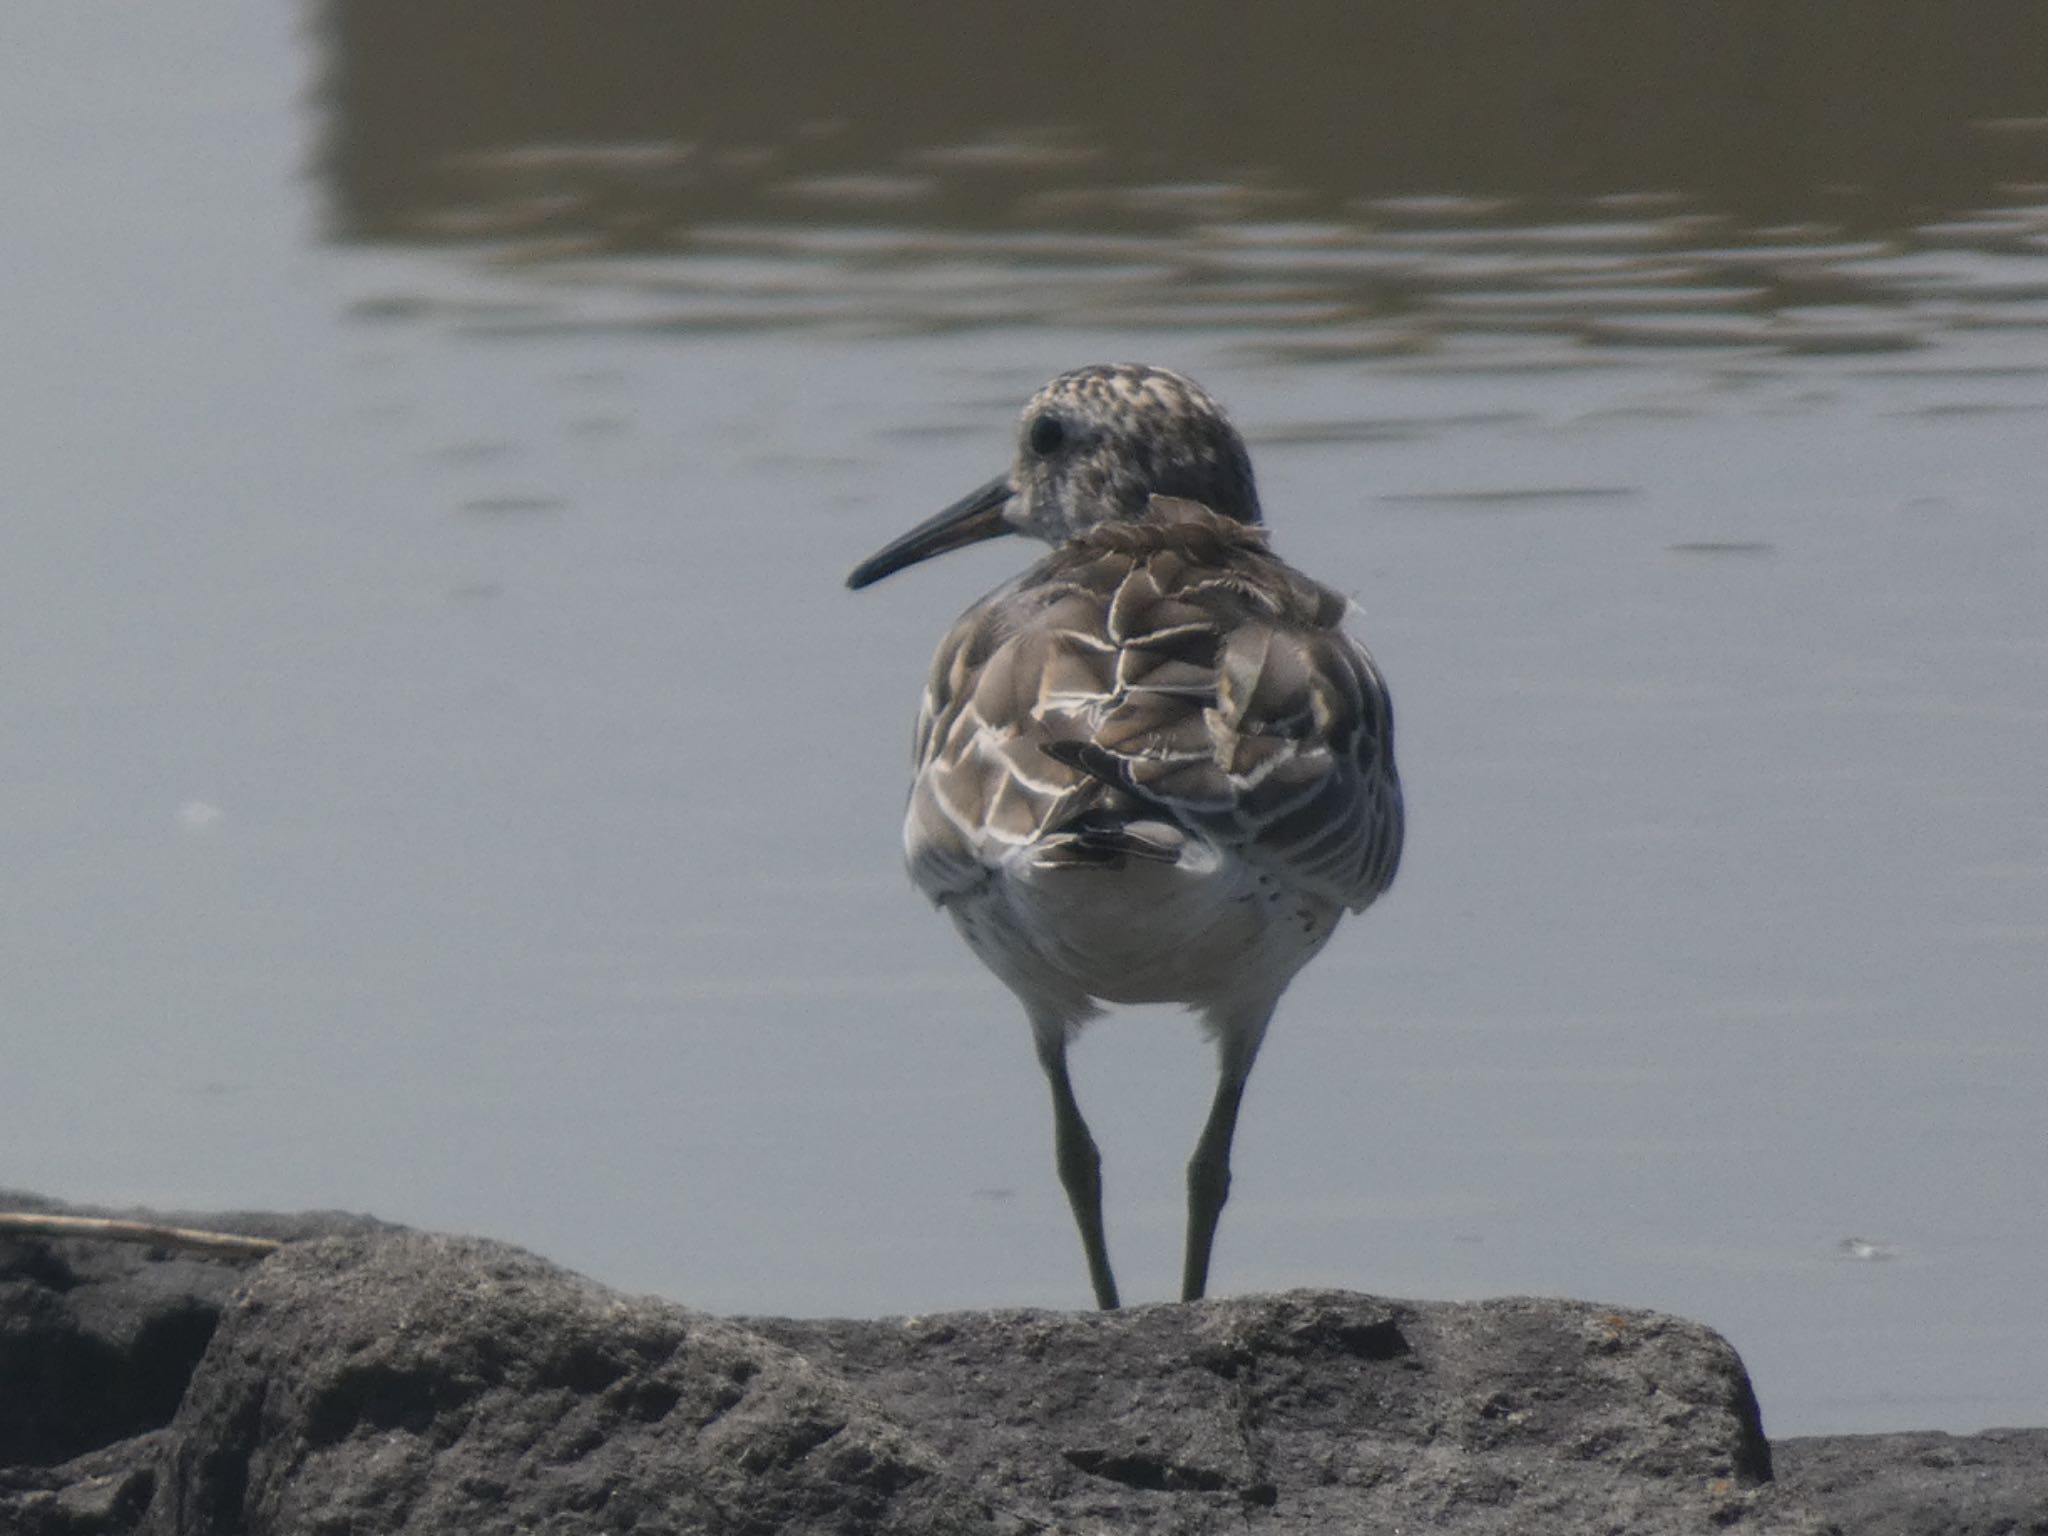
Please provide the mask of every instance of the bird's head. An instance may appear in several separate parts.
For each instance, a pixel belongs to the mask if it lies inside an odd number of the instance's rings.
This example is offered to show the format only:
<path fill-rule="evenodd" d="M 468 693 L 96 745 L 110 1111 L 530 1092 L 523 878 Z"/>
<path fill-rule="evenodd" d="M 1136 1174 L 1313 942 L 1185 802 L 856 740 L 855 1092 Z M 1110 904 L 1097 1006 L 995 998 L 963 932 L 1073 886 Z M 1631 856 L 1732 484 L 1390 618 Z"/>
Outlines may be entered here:
<path fill-rule="evenodd" d="M 1009 470 L 886 546 L 853 570 L 847 584 L 855 590 L 937 554 L 1008 533 L 1022 533 L 1058 546 L 1105 522 L 1142 519 L 1153 496 L 1185 498 L 1244 524 L 1258 524 L 1260 513 L 1248 452 L 1222 407 L 1194 382 L 1169 370 L 1137 364 L 1094 365 L 1060 375 L 1039 390 L 1026 405 L 1019 421 L 1015 458 Z"/>

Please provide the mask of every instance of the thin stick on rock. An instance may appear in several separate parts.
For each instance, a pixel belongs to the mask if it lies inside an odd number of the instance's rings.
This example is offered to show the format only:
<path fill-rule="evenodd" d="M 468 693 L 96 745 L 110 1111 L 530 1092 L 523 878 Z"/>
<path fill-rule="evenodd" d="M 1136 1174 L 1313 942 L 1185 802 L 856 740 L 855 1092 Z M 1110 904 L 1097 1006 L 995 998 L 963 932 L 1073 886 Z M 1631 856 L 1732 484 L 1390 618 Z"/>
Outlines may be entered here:
<path fill-rule="evenodd" d="M 0 1236 L 37 1236 L 109 1240 L 192 1250 L 225 1258 L 256 1261 L 283 1247 L 282 1240 L 121 1219 L 67 1216 L 30 1212 L 0 1212 Z"/>

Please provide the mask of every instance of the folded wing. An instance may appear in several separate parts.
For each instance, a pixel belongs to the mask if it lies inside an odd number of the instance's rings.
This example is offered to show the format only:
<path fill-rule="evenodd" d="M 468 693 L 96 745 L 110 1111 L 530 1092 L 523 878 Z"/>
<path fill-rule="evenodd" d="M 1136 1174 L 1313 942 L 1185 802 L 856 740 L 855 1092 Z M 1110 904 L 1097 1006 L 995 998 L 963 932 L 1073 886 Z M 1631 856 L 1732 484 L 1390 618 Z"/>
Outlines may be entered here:
<path fill-rule="evenodd" d="M 1400 859 L 1403 820 L 1387 691 L 1367 653 L 1342 630 L 1347 603 L 1270 555 L 1261 534 L 1190 503 L 1157 499 L 1147 520 L 1098 529 L 968 612 L 940 646 L 917 730 L 917 771 L 905 836 L 914 879 L 937 902 L 981 884 L 1008 859 L 1103 864 L 1125 857 L 1170 859 L 1188 835 L 1270 872 L 1287 886 L 1360 911 L 1389 885 Z"/>

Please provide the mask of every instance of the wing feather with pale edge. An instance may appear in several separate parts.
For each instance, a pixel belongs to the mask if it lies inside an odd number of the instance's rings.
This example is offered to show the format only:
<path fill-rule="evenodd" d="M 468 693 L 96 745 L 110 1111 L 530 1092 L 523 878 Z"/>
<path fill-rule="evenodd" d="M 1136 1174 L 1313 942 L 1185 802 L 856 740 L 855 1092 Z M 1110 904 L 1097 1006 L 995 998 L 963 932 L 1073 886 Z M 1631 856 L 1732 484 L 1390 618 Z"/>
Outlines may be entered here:
<path fill-rule="evenodd" d="M 940 644 L 920 715 L 906 845 L 914 880 L 937 902 L 982 883 L 1006 859 L 1104 812 L 1171 822 L 1302 891 L 1361 911 L 1389 886 L 1400 860 L 1404 821 L 1387 691 L 1367 652 L 1342 629 L 1348 603 L 1268 553 L 1263 534 L 1187 502 L 1155 497 L 1147 519 L 1094 529 L 971 609 Z"/>

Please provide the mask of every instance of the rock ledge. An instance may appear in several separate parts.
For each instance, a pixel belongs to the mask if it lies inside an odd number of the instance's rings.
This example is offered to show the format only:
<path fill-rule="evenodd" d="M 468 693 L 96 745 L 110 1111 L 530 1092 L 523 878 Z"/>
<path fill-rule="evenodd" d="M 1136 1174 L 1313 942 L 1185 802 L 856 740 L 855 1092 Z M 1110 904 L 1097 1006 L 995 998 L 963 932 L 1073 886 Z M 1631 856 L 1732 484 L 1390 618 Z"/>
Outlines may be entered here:
<path fill-rule="evenodd" d="M 71 1238 L 0 1238 L 0 1533 L 53 1536 L 105 1533 L 433 1532 L 854 1533 L 1422 1529 L 1457 1532 L 1826 1532 L 1829 1506 L 1858 1513 L 1853 1529 L 1962 1533 L 1970 1524 L 1870 1525 L 1869 1478 L 1840 1470 L 1877 1439 L 1795 1442 L 1800 1486 L 1772 1482 L 1772 1457 L 1740 1359 L 1710 1330 L 1663 1315 L 1548 1299 L 1438 1304 L 1308 1291 L 1103 1314 L 1006 1311 L 867 1321 L 725 1320 L 657 1299 L 624 1296 L 501 1243 L 392 1229 L 359 1217 L 205 1217 L 216 1228 L 292 1239 L 254 1267 Z M 1993 1446 L 2022 1478 L 2025 1443 Z M 1921 1498 L 1930 1520 L 1964 1511 Z M 1920 1456 L 1920 1494 L 1939 1483 Z"/>

